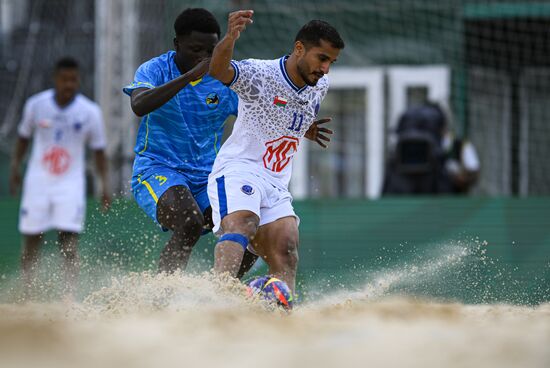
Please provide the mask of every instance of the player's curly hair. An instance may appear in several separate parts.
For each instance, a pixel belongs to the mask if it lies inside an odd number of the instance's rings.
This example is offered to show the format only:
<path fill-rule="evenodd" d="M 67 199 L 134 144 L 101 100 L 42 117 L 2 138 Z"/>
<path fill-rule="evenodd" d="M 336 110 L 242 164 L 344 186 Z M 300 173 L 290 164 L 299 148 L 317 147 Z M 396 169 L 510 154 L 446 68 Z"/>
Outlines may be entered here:
<path fill-rule="evenodd" d="M 78 69 L 79 65 L 78 61 L 74 58 L 69 56 L 65 56 L 57 60 L 54 67 L 54 71 L 58 71 L 61 69 Z"/>
<path fill-rule="evenodd" d="M 301 28 L 296 36 L 295 41 L 301 41 L 307 48 L 320 45 L 320 39 L 329 42 L 334 47 L 338 49 L 343 49 L 345 45 L 337 30 L 327 22 L 320 20 L 312 20 Z"/>
<path fill-rule="evenodd" d="M 214 15 L 204 8 L 187 8 L 179 14 L 174 23 L 174 30 L 176 35 L 179 36 L 187 35 L 194 31 L 205 33 L 216 33 L 220 38 L 220 26 Z"/>

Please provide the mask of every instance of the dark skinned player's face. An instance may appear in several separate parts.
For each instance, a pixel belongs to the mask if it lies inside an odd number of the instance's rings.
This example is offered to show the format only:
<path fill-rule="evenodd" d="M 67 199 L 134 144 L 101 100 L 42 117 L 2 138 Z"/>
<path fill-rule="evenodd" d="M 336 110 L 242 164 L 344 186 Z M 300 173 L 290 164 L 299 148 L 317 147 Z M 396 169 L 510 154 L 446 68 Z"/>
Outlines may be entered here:
<path fill-rule="evenodd" d="M 80 85 L 80 81 L 78 69 L 74 68 L 61 68 L 55 72 L 54 77 L 54 86 L 57 98 L 63 102 L 67 102 L 72 100 L 75 96 L 78 90 Z"/>
<path fill-rule="evenodd" d="M 214 48 L 218 42 L 218 35 L 215 33 L 205 33 L 193 31 L 187 35 L 179 35 L 174 38 L 174 45 L 176 53 L 176 60 L 179 68 L 184 69 L 179 72 L 184 73 L 190 70 L 203 59 L 206 58 L 211 57 Z"/>
<path fill-rule="evenodd" d="M 320 40 L 320 46 L 311 46 L 308 50 L 300 41 L 296 42 L 295 51 L 298 57 L 297 62 L 297 68 L 301 77 L 307 85 L 312 86 L 316 85 L 320 78 L 329 73 L 330 66 L 336 61 L 341 49 L 333 47 L 328 41 Z"/>

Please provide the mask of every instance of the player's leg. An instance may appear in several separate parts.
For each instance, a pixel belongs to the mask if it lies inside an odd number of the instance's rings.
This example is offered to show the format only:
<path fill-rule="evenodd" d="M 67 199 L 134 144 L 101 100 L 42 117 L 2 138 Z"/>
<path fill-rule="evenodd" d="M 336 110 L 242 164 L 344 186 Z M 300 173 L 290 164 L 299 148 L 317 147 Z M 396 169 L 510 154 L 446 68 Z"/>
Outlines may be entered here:
<path fill-rule="evenodd" d="M 224 217 L 221 223 L 224 234 L 220 238 L 215 248 L 215 254 L 214 272 L 219 273 L 228 273 L 235 277 L 239 277 L 239 271 L 244 273 L 241 266 L 246 249 L 249 242 L 254 236 L 258 228 L 259 222 L 259 218 L 254 212 L 243 210 L 232 213 Z"/>
<path fill-rule="evenodd" d="M 71 294 L 75 292 L 77 285 L 80 268 L 80 264 L 78 252 L 78 245 L 79 233 L 68 231 L 58 231 L 58 242 L 63 260 L 64 283 L 65 282 L 64 288 L 66 293 Z"/>
<path fill-rule="evenodd" d="M 21 262 L 22 277 L 23 279 L 25 290 L 25 294 L 27 295 L 31 288 L 34 280 L 34 275 L 38 265 L 39 254 L 41 245 L 43 240 L 43 234 L 41 233 L 39 234 L 28 235 L 23 235 Z"/>
<path fill-rule="evenodd" d="M 76 291 L 80 269 L 80 265 L 78 251 L 78 243 L 79 235 L 82 231 L 84 226 L 85 212 L 86 204 L 84 194 L 81 190 L 71 189 L 67 188 L 67 190 L 61 191 L 53 198 L 52 210 L 53 226 L 58 232 L 58 243 L 62 257 L 62 269 L 64 276 L 64 290 L 65 294 L 72 295 Z"/>
<path fill-rule="evenodd" d="M 50 202 L 50 196 L 46 195 L 38 188 L 30 186 L 23 189 L 19 219 L 19 232 L 23 235 L 21 261 L 22 278 L 24 283 L 26 297 L 29 296 L 30 289 L 34 281 L 35 272 L 38 266 L 40 249 L 43 241 L 43 234 L 52 228 L 52 219 Z"/>
<path fill-rule="evenodd" d="M 179 171 L 160 165 L 158 166 L 150 167 L 142 172 L 134 173 L 132 180 L 132 190 L 137 203 L 144 211 L 150 217 L 166 231 L 172 229 L 172 234 L 161 253 L 159 261 L 159 271 L 170 273 L 185 269 L 193 247 L 200 237 L 204 220 L 201 210 L 189 188 L 189 179 Z"/>
<path fill-rule="evenodd" d="M 239 270 L 237 274 L 237 278 L 240 279 L 250 270 L 257 260 L 258 256 L 246 249 L 242 258 L 242 261 Z M 208 203 L 208 207 L 203 211 L 204 219 L 203 233 L 212 231 L 214 227 L 212 213 L 212 208 L 209 201 L 207 196 L 203 200 Z M 202 199 L 200 193 L 196 198 L 200 205 Z"/>
<path fill-rule="evenodd" d="M 288 216 L 267 224 L 260 226 L 256 235 L 252 241 L 252 245 L 254 249 L 265 261 L 268 265 L 270 274 L 286 282 L 293 292 L 294 291 L 298 261 L 298 255 L 299 233 L 296 217 L 292 216 Z"/>
<path fill-rule="evenodd" d="M 257 258 L 246 250 L 250 240 L 255 234 L 259 225 L 259 218 L 262 196 L 262 192 L 258 178 L 251 174 L 238 172 L 217 175 L 209 177 L 208 190 L 208 195 L 212 208 L 212 214 L 214 225 L 213 231 L 217 234 L 221 235 L 215 249 L 215 260 L 214 271 L 219 273 L 228 271 L 232 276 L 241 277 L 251 268 Z"/>
<path fill-rule="evenodd" d="M 180 269 L 185 269 L 189 260 L 192 250 L 200 237 L 204 226 L 204 217 L 189 188 L 182 186 L 173 186 L 164 192 L 157 203 L 157 220 L 163 227 L 172 230 L 172 235 L 161 253 L 159 263 L 159 271 L 164 272 L 172 273 Z"/>
<path fill-rule="evenodd" d="M 236 277 L 240 279 L 253 267 L 257 260 L 258 260 L 259 256 L 253 253 L 247 248 L 244 252 L 244 253 L 240 267 Z"/>

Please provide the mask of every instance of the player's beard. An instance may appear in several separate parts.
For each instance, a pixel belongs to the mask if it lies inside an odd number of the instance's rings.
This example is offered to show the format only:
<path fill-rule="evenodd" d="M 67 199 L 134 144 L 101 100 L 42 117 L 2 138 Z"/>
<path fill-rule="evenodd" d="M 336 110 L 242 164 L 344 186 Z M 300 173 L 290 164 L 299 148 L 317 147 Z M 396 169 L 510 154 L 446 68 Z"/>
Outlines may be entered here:
<path fill-rule="evenodd" d="M 303 61 L 299 61 L 297 64 L 297 69 L 300 76 L 308 86 L 315 86 L 319 80 L 315 81 L 314 82 L 311 78 L 311 73 L 308 72 L 307 64 Z"/>

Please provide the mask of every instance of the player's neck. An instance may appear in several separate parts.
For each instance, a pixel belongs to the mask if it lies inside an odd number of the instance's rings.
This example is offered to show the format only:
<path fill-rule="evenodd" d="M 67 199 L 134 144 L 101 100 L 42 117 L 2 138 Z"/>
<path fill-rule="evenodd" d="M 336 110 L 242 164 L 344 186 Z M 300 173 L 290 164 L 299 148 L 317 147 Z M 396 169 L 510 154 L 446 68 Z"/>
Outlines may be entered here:
<path fill-rule="evenodd" d="M 64 108 L 68 106 L 73 101 L 76 96 L 76 95 L 68 99 L 64 98 L 63 98 L 58 94 L 56 93 L 54 97 L 54 99 L 56 103 L 60 108 Z"/>
<path fill-rule="evenodd" d="M 291 80 L 294 84 L 296 87 L 300 88 L 305 87 L 306 83 L 300 75 L 298 71 L 297 62 L 296 58 L 294 54 L 292 54 L 286 59 L 285 63 L 285 67 L 288 74 Z"/>

